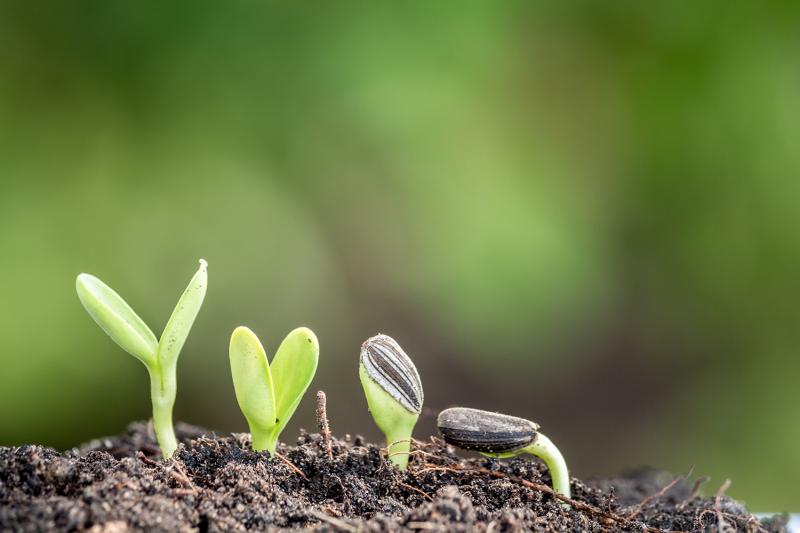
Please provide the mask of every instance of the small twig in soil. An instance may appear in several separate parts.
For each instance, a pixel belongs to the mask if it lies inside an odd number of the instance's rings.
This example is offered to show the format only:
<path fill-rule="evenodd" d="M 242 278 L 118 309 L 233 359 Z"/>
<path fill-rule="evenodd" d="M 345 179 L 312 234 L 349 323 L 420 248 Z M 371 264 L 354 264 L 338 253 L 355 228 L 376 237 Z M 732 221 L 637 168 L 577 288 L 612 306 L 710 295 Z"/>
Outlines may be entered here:
<path fill-rule="evenodd" d="M 656 493 L 645 498 L 627 515 L 627 519 L 631 520 L 641 513 L 644 508 L 652 502 L 665 494 L 680 482 L 689 478 L 693 472 L 694 468 L 693 464 L 687 473 L 675 477 L 671 482 L 666 485 Z"/>
<path fill-rule="evenodd" d="M 281 454 L 276 451 L 274 455 L 290 467 L 294 471 L 304 479 L 308 480 L 307 476 L 295 465 L 287 458 Z"/>
<path fill-rule="evenodd" d="M 417 492 L 430 501 L 434 501 L 433 497 L 428 494 L 420 489 L 411 485 L 402 482 L 398 482 L 398 486 L 399 485 L 410 490 Z"/>
<path fill-rule="evenodd" d="M 196 492 L 197 490 L 195 486 L 191 480 L 183 467 L 174 456 L 170 459 L 170 463 L 168 467 L 168 472 L 180 483 L 183 488 L 188 488 L 189 491 Z"/>
<path fill-rule="evenodd" d="M 148 457 L 141 451 L 137 451 L 136 455 L 141 461 L 149 465 L 154 466 L 162 466 L 157 462 L 153 460 Z"/>
<path fill-rule="evenodd" d="M 731 479 L 726 479 L 722 486 L 718 490 L 715 496 L 715 501 L 714 508 L 717 514 L 718 530 L 721 533 L 725 532 L 726 523 L 723 517 L 723 514 L 721 508 L 721 499 L 725 492 L 731 485 Z"/>
<path fill-rule="evenodd" d="M 183 467 L 174 456 L 168 460 L 166 464 L 155 461 L 146 456 L 143 452 L 137 451 L 136 455 L 143 463 L 160 468 L 164 468 L 166 473 L 175 479 L 181 486 L 185 490 L 192 493 L 197 492 L 197 489 L 191 480 Z"/>
<path fill-rule="evenodd" d="M 314 510 L 309 510 L 308 514 L 315 518 L 319 520 L 327 523 L 331 525 L 340 530 L 351 532 L 356 532 L 359 530 L 357 528 L 343 521 L 325 514 L 325 513 Z"/>
<path fill-rule="evenodd" d="M 326 395 L 324 391 L 321 390 L 317 392 L 317 408 L 316 415 L 318 424 L 328 458 L 332 461 L 333 459 L 333 455 L 330 437 L 331 435 L 326 409 Z"/>
<path fill-rule="evenodd" d="M 678 509 L 683 509 L 690 502 L 696 497 L 702 484 L 703 484 L 710 480 L 710 476 L 703 476 L 695 480 L 692 490 L 689 495 L 675 507 Z"/>

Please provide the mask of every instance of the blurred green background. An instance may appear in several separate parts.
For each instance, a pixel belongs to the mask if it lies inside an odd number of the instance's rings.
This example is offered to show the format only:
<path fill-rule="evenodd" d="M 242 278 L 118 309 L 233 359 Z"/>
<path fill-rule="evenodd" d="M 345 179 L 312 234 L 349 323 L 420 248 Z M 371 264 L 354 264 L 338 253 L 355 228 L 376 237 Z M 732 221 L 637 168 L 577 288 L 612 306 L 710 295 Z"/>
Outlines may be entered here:
<path fill-rule="evenodd" d="M 356 375 L 359 343 L 379 331 L 396 337 L 416 362 L 426 388 L 427 411 L 416 434 L 432 434 L 436 412 L 457 403 L 534 418 L 562 448 L 576 476 L 608 475 L 641 463 L 713 476 L 706 493 L 732 478 L 730 493 L 758 510 L 798 509 L 800 329 L 800 4 L 585 2 L 332 3 L 266 4 L 251 2 L 52 2 L 0 3 L 0 444 L 43 443 L 62 448 L 123 429 L 129 421 L 149 417 L 148 381 L 142 365 L 116 347 L 84 313 L 74 292 L 74 277 L 85 270 L 110 283 L 159 334 L 201 256 L 209 261 L 210 286 L 204 307 L 181 357 L 176 417 L 223 432 L 246 430 L 234 397 L 227 361 L 228 334 L 240 323 L 255 329 L 271 354 L 289 329 L 308 324 L 321 338 L 321 361 L 312 390 L 327 390 L 332 430 L 377 439 Z M 292 442 L 299 426 L 314 427 L 312 393 L 304 401 L 283 439 Z"/>

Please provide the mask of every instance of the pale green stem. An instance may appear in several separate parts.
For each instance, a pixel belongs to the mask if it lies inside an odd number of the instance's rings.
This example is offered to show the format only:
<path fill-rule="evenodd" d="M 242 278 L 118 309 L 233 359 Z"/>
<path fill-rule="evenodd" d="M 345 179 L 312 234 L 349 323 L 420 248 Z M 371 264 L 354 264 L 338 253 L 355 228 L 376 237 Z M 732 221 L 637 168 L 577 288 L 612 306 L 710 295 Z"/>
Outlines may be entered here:
<path fill-rule="evenodd" d="M 177 442 L 173 427 L 172 413 L 176 395 L 176 370 L 174 366 L 165 369 L 157 368 L 149 368 L 151 383 L 151 398 L 153 410 L 153 420 L 156 437 L 164 459 L 169 459 L 177 448 Z"/>
<path fill-rule="evenodd" d="M 411 435 L 411 431 L 399 431 L 392 433 L 386 433 L 387 443 L 387 449 L 388 459 L 401 470 L 406 470 L 410 455 Z"/>
<path fill-rule="evenodd" d="M 263 430 L 256 428 L 251 425 L 250 430 L 251 428 L 252 449 L 255 451 L 263 451 L 265 450 L 269 452 L 271 456 L 275 456 L 278 439 L 278 435 L 271 431 L 267 430 Z"/>
<path fill-rule="evenodd" d="M 551 476 L 554 490 L 559 493 L 569 498 L 571 497 L 570 482 L 569 475 L 566 463 L 561 453 L 548 437 L 538 432 L 533 442 L 521 451 L 527 452 L 540 458 L 544 461 L 547 466 Z"/>

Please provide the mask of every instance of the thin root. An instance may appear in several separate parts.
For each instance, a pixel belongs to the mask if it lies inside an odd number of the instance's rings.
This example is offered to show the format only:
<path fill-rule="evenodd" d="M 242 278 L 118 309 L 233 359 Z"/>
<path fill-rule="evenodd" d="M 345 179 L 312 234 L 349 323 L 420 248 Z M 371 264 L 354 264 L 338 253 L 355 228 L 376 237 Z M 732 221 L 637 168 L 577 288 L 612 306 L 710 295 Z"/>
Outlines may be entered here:
<path fill-rule="evenodd" d="M 196 492 L 197 489 L 189 477 L 182 465 L 174 457 L 170 460 L 170 464 L 167 469 L 170 475 L 178 481 L 184 489 L 190 492 Z"/>
<path fill-rule="evenodd" d="M 677 476 L 669 483 L 663 487 L 658 492 L 643 499 L 626 517 L 630 520 L 634 518 L 641 513 L 643 509 L 653 501 L 659 498 L 665 494 L 680 482 L 689 478 L 694 470 L 694 465 L 692 465 L 687 473 Z"/>
<path fill-rule="evenodd" d="M 402 482 L 398 482 L 399 485 L 407 489 L 411 490 L 420 494 L 424 497 L 430 501 L 434 500 L 432 496 L 431 496 L 425 492 L 418 488 Z"/>
<path fill-rule="evenodd" d="M 726 479 L 722 486 L 718 490 L 715 496 L 715 502 L 714 506 L 717 516 L 718 526 L 718 530 L 720 533 L 724 532 L 727 525 L 723 517 L 723 514 L 721 508 L 721 499 L 725 492 L 731 485 L 731 479 Z"/>
<path fill-rule="evenodd" d="M 294 471 L 304 479 L 308 480 L 307 476 L 295 465 L 287 458 L 281 454 L 275 451 L 275 456 L 281 460 L 286 464 Z"/>
<path fill-rule="evenodd" d="M 691 501 L 696 497 L 702 484 L 703 484 L 710 480 L 710 476 L 703 476 L 695 480 L 692 490 L 688 496 L 675 507 L 678 509 L 683 509 Z"/>

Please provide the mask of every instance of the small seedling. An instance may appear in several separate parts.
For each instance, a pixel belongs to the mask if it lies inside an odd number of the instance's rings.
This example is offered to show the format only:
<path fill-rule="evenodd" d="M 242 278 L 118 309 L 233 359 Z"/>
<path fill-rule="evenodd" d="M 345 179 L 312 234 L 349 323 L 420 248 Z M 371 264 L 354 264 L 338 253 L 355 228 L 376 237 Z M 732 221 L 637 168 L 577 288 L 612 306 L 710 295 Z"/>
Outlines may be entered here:
<path fill-rule="evenodd" d="M 83 273 L 77 277 L 76 288 L 79 299 L 86 310 L 95 321 L 120 347 L 141 361 L 148 370 L 150 377 L 154 428 L 164 459 L 171 457 L 177 447 L 172 420 L 172 412 L 176 394 L 176 369 L 178 357 L 205 297 L 207 286 L 207 263 L 201 259 L 199 269 L 180 298 L 165 328 L 159 341 L 147 325 L 118 294 L 96 277 Z"/>
<path fill-rule="evenodd" d="M 413 363 L 394 339 L 386 335 L 379 334 L 367 340 L 362 346 L 360 357 L 359 374 L 371 414 L 376 424 L 386 437 L 389 460 L 402 470 L 406 469 L 409 457 L 412 432 L 421 411 L 424 398 L 420 377 Z"/>
<path fill-rule="evenodd" d="M 467 408 L 451 408 L 441 412 L 438 418 L 438 428 L 445 441 L 461 448 L 480 452 L 484 455 L 499 458 L 506 458 L 528 453 L 541 458 L 550 470 L 554 490 L 570 498 L 570 486 L 568 470 L 563 456 L 550 439 L 538 431 L 540 426 L 529 420 L 497 413 Z"/>
<path fill-rule="evenodd" d="M 249 329 L 243 326 L 235 329 L 231 337 L 229 352 L 232 376 L 237 400 L 241 410 L 248 423 L 252 438 L 252 448 L 256 451 L 269 451 L 271 455 L 275 454 L 279 436 L 292 416 L 315 374 L 318 362 L 319 346 L 315 334 L 309 329 L 304 327 L 298 328 L 289 333 L 278 349 L 270 365 L 267 359 L 266 354 L 257 336 Z"/>

